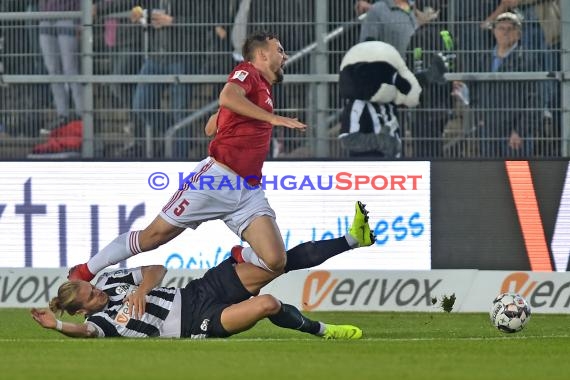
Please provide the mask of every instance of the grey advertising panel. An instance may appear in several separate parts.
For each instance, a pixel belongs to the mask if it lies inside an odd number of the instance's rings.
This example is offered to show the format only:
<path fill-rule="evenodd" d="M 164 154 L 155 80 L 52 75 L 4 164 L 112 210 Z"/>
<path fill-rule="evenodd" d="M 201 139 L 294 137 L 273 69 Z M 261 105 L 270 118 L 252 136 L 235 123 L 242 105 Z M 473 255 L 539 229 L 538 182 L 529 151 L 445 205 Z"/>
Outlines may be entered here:
<path fill-rule="evenodd" d="M 561 228 L 566 218 L 565 207 L 561 206 L 566 187 L 568 161 L 468 161 L 432 162 L 432 269 L 456 269 L 463 268 L 489 270 L 567 270 L 567 255 L 570 250 L 570 228 L 565 233 Z M 559 258 L 558 262 L 554 261 L 553 244 Z M 558 220 L 558 231 L 555 235 Z"/>

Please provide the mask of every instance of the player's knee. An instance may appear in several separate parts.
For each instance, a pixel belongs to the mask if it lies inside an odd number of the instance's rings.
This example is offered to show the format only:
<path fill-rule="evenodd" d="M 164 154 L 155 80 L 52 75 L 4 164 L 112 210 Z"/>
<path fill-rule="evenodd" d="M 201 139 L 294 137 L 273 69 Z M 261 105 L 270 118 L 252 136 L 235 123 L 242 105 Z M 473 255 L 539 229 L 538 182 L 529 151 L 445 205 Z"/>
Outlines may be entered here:
<path fill-rule="evenodd" d="M 268 316 L 277 314 L 281 308 L 281 302 L 271 295 L 267 294 L 263 294 L 265 295 L 258 296 L 259 306 L 261 309 L 261 315 Z"/>
<path fill-rule="evenodd" d="M 264 260 L 268 268 L 272 271 L 278 273 L 283 273 L 285 268 L 286 262 L 286 255 L 284 251 L 282 254 L 272 256 Z"/>

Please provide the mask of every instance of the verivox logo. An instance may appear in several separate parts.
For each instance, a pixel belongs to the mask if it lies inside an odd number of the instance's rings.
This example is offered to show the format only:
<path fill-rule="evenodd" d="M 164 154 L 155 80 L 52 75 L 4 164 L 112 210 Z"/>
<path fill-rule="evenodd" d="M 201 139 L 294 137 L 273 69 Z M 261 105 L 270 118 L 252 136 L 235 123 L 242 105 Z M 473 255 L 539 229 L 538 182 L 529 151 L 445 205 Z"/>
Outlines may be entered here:
<path fill-rule="evenodd" d="M 509 292 L 513 292 L 521 294 L 525 299 L 535 289 L 538 282 L 536 281 L 528 281 L 530 277 L 527 273 L 521 272 L 515 272 L 506 277 L 503 281 L 500 292 L 502 293 Z"/>
<path fill-rule="evenodd" d="M 365 276 L 351 276 L 334 278 L 330 271 L 318 271 L 309 274 L 305 280 L 302 297 L 302 308 L 307 311 L 314 310 L 324 303 L 335 306 L 348 305 L 360 308 L 372 309 L 376 306 L 390 304 L 400 307 L 417 306 L 425 302 L 425 306 L 430 306 L 433 292 L 443 279 L 415 278 L 370 278 Z"/>
<path fill-rule="evenodd" d="M 331 292 L 334 287 L 337 283 L 339 279 L 331 279 L 331 273 L 327 271 L 312 272 L 307 278 L 303 290 L 302 302 L 304 310 L 312 310 L 318 307 L 322 302 Z"/>
<path fill-rule="evenodd" d="M 534 280 L 528 273 L 522 272 L 515 272 L 508 275 L 503 281 L 501 287 L 500 292 L 513 292 L 518 293 L 523 296 L 532 307 L 544 307 L 551 308 L 562 307 L 567 308 L 570 304 L 570 281 L 564 281 L 561 276 L 561 281 L 555 281 L 555 277 L 547 277 L 553 280 Z"/>

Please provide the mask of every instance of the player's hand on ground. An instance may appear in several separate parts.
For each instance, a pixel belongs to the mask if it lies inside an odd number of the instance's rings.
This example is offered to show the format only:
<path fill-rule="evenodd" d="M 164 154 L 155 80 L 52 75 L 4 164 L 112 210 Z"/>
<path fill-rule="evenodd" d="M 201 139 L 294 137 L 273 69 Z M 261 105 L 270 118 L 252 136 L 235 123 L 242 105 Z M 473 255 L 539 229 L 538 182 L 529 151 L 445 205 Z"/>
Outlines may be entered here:
<path fill-rule="evenodd" d="M 271 124 L 275 126 L 281 126 L 289 128 L 296 129 L 303 131 L 305 131 L 307 127 L 307 125 L 301 122 L 296 118 L 290 118 L 282 116 L 276 115 L 275 114 L 272 120 L 271 119 Z"/>
<path fill-rule="evenodd" d="M 128 314 L 132 317 L 136 319 L 140 319 L 145 312 L 146 300 L 146 292 L 137 291 L 128 295 L 124 298 L 123 303 L 128 302 Z"/>
<path fill-rule="evenodd" d="M 33 319 L 44 328 L 54 329 L 56 326 L 56 318 L 54 314 L 50 310 L 46 309 L 40 309 L 32 308 L 30 311 Z"/>

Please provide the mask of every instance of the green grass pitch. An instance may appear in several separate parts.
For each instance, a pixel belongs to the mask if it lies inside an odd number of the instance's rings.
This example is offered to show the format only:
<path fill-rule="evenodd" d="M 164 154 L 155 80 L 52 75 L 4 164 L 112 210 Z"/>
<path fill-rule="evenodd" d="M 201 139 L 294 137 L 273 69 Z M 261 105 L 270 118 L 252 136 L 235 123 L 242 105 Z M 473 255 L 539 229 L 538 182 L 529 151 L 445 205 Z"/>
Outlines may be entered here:
<path fill-rule="evenodd" d="M 437 313 L 402 313 L 330 312 L 308 313 L 312 318 L 333 323 L 358 325 L 364 330 L 364 338 L 359 341 L 327 341 L 308 335 L 278 328 L 263 320 L 250 331 L 229 338 L 197 341 L 154 339 L 102 339 L 82 340 L 63 337 L 55 331 L 45 330 L 36 325 L 25 309 L 0 309 L 0 376 L 4 379 L 143 379 L 328 379 L 479 379 L 483 380 L 513 378 L 544 379 L 570 379 L 570 315 L 533 315 L 525 330 L 513 335 L 500 333 L 490 325 L 487 314 Z"/>

